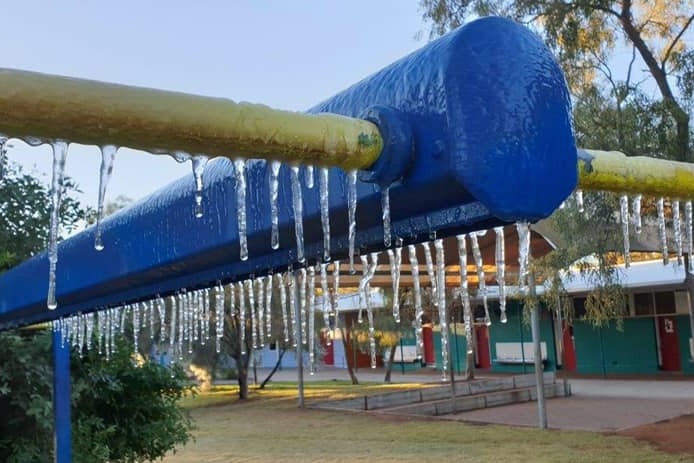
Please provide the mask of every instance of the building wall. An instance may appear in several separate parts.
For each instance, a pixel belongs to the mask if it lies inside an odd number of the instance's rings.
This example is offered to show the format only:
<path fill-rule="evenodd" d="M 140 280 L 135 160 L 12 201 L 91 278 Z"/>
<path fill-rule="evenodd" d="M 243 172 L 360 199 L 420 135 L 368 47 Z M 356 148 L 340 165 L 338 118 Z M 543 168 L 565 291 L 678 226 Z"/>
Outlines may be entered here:
<path fill-rule="evenodd" d="M 685 315 L 676 316 L 677 324 L 677 332 L 679 340 L 680 355 L 682 372 L 686 375 L 694 375 L 694 363 L 692 360 L 690 353 L 689 340 L 692 337 L 689 316 Z"/>
<path fill-rule="evenodd" d="M 467 343 L 462 324 L 451 325 L 449 332 L 449 339 L 450 349 L 449 368 L 453 368 L 456 374 L 464 372 L 466 368 L 466 361 Z M 442 366 L 441 333 L 439 326 L 433 331 L 435 355 L 436 361 L 435 368 L 441 372 Z"/>

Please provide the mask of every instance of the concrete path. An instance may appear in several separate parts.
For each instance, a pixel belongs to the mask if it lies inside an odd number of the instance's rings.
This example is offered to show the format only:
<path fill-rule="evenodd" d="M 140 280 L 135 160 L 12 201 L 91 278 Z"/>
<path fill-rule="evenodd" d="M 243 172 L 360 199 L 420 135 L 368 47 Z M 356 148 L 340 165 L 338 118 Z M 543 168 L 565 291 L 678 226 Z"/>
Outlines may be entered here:
<path fill-rule="evenodd" d="M 664 380 L 570 379 L 573 397 L 547 400 L 548 423 L 550 428 L 599 431 L 614 431 L 674 418 L 681 415 L 694 413 L 694 378 L 675 380 Z M 447 419 L 481 423 L 494 423 L 521 426 L 536 426 L 538 421 L 537 403 L 525 403 L 473 411 L 442 417 Z M 403 375 L 399 370 L 393 370 L 392 382 L 409 382 L 442 383 L 440 373 L 423 369 L 416 372 L 407 372 Z M 349 380 L 347 370 L 323 367 L 313 375 L 305 374 L 305 381 Z M 356 374 L 362 382 L 383 382 L 383 370 L 360 369 Z M 273 379 L 277 381 L 297 381 L 296 369 L 285 369 L 276 373 Z M 258 380 L 264 379 L 269 370 L 258 370 Z"/>

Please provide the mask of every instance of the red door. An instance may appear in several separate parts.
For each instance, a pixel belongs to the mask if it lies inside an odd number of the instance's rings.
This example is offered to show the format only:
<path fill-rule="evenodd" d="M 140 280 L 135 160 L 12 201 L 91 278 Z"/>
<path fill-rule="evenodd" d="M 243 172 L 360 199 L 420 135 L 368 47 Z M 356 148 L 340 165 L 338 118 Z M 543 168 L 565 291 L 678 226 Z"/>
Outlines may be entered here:
<path fill-rule="evenodd" d="M 424 355 L 424 360 L 427 365 L 435 365 L 436 362 L 435 355 L 432 326 L 424 326 L 422 330 L 422 336 Z"/>
<path fill-rule="evenodd" d="M 577 365 L 575 347 L 573 335 L 573 327 L 564 322 L 563 333 L 563 362 L 564 368 L 568 371 L 576 371 Z"/>
<path fill-rule="evenodd" d="M 487 369 L 491 368 L 491 356 L 489 342 L 489 333 L 487 325 L 475 325 L 475 331 L 477 352 L 478 368 L 483 369 Z"/>
<path fill-rule="evenodd" d="M 662 369 L 665 371 L 680 371 L 681 367 L 677 333 L 676 326 L 676 321 L 674 317 L 658 317 L 658 328 L 660 343 L 660 351 L 662 363 Z"/>

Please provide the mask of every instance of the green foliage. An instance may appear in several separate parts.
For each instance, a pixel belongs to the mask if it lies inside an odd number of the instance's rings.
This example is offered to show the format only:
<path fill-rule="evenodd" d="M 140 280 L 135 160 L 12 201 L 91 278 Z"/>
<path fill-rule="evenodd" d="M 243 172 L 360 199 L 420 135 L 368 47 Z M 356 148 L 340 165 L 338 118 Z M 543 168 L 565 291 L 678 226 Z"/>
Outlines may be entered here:
<path fill-rule="evenodd" d="M 73 421 L 75 429 L 75 460 L 87 462 L 128 462 L 153 460 L 161 457 L 177 445 L 185 444 L 191 437 L 192 422 L 186 410 L 179 406 L 179 401 L 191 391 L 191 386 L 182 368 L 178 364 L 166 369 L 152 362 L 144 362 L 141 366 L 135 365 L 129 343 L 118 342 L 116 351 L 109 361 L 93 350 L 81 360 L 73 358 Z"/>
<path fill-rule="evenodd" d="M 146 461 L 159 458 L 176 446 L 187 442 L 191 437 L 192 423 L 186 411 L 179 406 L 179 401 L 191 391 L 191 386 L 181 368 L 166 369 L 152 363 L 134 364 L 129 345 L 119 341 L 110 361 L 93 351 L 81 359 L 74 351 L 71 357 L 73 449 L 73 461 L 86 463 Z M 0 462 L 29 462 L 36 463 L 53 461 L 52 367 L 51 336 L 47 330 L 0 333 L 0 413 Z"/>
<path fill-rule="evenodd" d="M 0 271 L 8 269 L 47 247 L 50 219 L 50 188 L 34 176 L 23 172 L 20 166 L 9 165 L 0 183 L 0 238 Z M 60 214 L 61 220 L 61 231 L 69 233 L 78 228 L 89 214 L 88 209 L 83 208 L 73 194 L 79 191 L 77 185 L 69 178 L 65 178 Z"/>

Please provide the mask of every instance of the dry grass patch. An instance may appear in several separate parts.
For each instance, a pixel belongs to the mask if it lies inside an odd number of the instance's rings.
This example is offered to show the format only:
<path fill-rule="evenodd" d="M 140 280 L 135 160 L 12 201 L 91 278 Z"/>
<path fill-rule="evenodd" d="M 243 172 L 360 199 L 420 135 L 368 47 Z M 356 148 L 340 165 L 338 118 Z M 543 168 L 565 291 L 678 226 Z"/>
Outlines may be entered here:
<path fill-rule="evenodd" d="M 232 462 L 396 462 L 400 463 L 458 461 L 503 463 L 508 462 L 658 462 L 691 461 L 691 456 L 665 455 L 644 444 L 628 438 L 587 432 L 540 431 L 532 429 L 494 426 L 475 426 L 455 422 L 403 417 L 380 416 L 363 413 L 344 413 L 296 407 L 296 385 L 292 383 L 274 383 L 265 390 L 252 389 L 252 399 L 242 402 L 237 401 L 235 387 L 222 387 L 188 400 L 197 423 L 196 442 L 165 459 L 167 463 Z M 391 390 L 411 389 L 414 385 L 388 385 L 374 384 L 355 386 L 337 381 L 306 384 L 306 400 L 333 399 Z"/>

